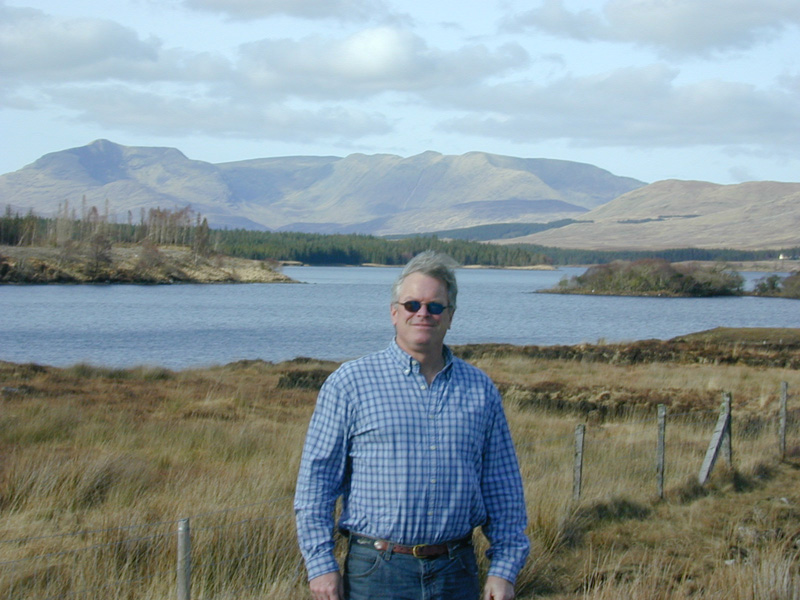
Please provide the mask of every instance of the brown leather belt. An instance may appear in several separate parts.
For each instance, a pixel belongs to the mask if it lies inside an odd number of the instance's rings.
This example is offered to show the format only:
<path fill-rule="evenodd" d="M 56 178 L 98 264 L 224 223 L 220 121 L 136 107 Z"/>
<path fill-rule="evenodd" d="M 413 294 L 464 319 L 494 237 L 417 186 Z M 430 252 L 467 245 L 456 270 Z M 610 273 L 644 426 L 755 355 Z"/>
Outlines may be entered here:
<path fill-rule="evenodd" d="M 412 546 L 408 546 L 394 543 L 387 540 L 369 537 L 356 534 L 349 534 L 352 543 L 369 546 L 380 552 L 389 551 L 396 553 L 410 555 L 420 559 L 427 558 L 434 558 L 449 554 L 452 551 L 471 544 L 472 540 L 471 535 L 467 536 L 458 540 L 436 544 L 420 544 Z"/>

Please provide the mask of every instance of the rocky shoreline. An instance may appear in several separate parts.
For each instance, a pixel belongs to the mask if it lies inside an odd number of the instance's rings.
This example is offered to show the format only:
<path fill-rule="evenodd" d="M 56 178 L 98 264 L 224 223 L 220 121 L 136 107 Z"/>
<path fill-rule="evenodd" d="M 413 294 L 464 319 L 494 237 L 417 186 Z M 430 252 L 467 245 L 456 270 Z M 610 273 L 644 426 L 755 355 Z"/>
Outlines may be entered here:
<path fill-rule="evenodd" d="M 215 255 L 205 257 L 195 255 L 188 247 L 123 246 L 110 248 L 107 253 L 99 257 L 88 248 L 77 246 L 70 248 L 6 246 L 0 246 L 0 283 L 11 284 L 86 284 L 109 283 L 151 284 L 200 283 L 296 283 L 293 279 L 279 272 L 276 265 L 268 262 Z"/>

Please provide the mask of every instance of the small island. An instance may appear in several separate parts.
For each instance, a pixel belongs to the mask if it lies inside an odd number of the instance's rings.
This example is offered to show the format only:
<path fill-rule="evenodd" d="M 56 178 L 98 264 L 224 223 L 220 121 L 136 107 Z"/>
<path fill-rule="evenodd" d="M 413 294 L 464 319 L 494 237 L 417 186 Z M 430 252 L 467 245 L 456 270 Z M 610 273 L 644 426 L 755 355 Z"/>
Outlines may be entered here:
<path fill-rule="evenodd" d="M 795 273 L 785 278 L 773 275 L 758 281 L 753 292 L 744 292 L 744 277 L 722 262 L 710 265 L 695 263 L 671 263 L 663 259 L 643 259 L 634 261 L 619 260 L 589 267 L 583 274 L 562 279 L 556 287 L 541 291 L 546 293 L 612 295 L 670 297 L 704 297 L 750 295 L 800 298 L 800 273 Z"/>

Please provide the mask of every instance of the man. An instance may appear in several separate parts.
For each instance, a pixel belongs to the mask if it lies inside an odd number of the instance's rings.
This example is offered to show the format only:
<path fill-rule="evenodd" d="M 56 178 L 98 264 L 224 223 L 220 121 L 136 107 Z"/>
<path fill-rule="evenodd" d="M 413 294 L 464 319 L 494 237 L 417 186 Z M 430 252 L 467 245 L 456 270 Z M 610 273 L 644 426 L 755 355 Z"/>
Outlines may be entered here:
<path fill-rule="evenodd" d="M 481 599 L 508 600 L 514 597 L 514 581 L 529 552 L 529 541 L 525 535 L 526 513 L 519 467 L 497 389 L 485 373 L 455 357 L 443 342 L 456 308 L 457 286 L 451 258 L 428 251 L 410 261 L 392 288 L 391 315 L 396 337 L 386 350 L 343 364 L 323 384 L 306 438 L 295 497 L 298 538 L 306 564 L 312 596 L 316 600 L 478 600 L 480 592 L 471 534 L 479 526 L 489 541 L 490 568 Z M 334 508 L 339 495 L 343 500 L 339 528 L 348 537 L 348 551 L 343 578 L 333 554 Z"/>

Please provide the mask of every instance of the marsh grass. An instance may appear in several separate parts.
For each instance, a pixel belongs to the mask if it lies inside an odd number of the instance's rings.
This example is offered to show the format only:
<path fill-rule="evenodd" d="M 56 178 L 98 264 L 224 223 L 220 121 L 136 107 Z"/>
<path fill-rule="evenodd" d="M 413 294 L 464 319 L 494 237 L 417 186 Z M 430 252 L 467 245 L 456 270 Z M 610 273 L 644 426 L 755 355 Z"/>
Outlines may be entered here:
<path fill-rule="evenodd" d="M 189 517 L 192 531 L 193 599 L 307 598 L 305 576 L 295 539 L 291 499 L 304 435 L 320 382 L 336 365 L 305 359 L 277 365 L 252 360 L 203 370 L 178 372 L 149 368 L 122 370 L 79 365 L 65 370 L 0 362 L 0 598 L 156 599 L 175 596 L 177 520 Z M 797 598 L 800 539 L 800 470 L 796 451 L 785 463 L 778 462 L 774 422 L 780 381 L 789 381 L 790 390 L 800 389 L 798 371 L 736 365 L 652 363 L 625 365 L 544 359 L 508 354 L 474 360 L 500 384 L 523 471 L 533 552 L 518 581 L 518 597 L 576 600 L 687 598 Z M 733 467 L 720 463 L 709 483 L 700 487 L 697 478 L 724 390 L 734 395 Z M 656 406 L 668 404 L 666 495 L 657 499 L 655 478 Z M 574 428 L 586 422 L 584 485 L 580 502 L 572 501 Z M 789 438 L 800 448 L 796 403 L 793 399 Z M 475 536 L 480 551 L 487 547 L 481 536 Z"/>

